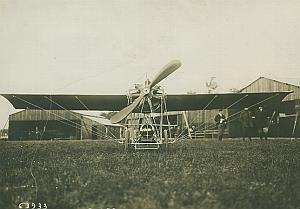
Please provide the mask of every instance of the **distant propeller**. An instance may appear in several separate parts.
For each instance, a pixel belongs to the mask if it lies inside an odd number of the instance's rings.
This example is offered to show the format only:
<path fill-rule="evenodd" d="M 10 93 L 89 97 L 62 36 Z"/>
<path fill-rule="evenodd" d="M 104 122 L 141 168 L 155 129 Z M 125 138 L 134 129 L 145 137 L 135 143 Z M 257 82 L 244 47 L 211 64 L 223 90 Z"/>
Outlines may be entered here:
<path fill-rule="evenodd" d="M 151 85 L 147 85 L 142 89 L 141 93 L 137 99 L 135 99 L 133 103 L 123 109 L 114 115 L 110 120 L 113 123 L 117 123 L 121 121 L 125 118 L 137 107 L 144 97 L 150 93 L 151 92 L 151 88 L 158 84 L 158 83 L 164 79 L 176 70 L 181 66 L 181 62 L 177 60 L 173 60 L 175 61 L 172 61 L 163 67 L 150 84 Z"/>

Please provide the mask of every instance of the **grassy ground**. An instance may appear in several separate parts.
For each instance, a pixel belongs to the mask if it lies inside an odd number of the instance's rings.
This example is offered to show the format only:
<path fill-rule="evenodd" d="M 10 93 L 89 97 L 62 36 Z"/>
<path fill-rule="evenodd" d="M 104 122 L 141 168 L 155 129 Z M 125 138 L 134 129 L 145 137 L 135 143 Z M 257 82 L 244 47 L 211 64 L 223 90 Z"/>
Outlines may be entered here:
<path fill-rule="evenodd" d="M 122 146 L 114 142 L 94 141 L 9 142 L 0 142 L 0 209 L 18 208 L 20 202 L 46 203 L 49 209 L 88 208 L 104 209 L 113 207 L 117 209 L 130 208 L 250 208 L 290 208 L 300 208 L 300 142 L 280 139 L 275 140 L 246 142 L 240 140 L 210 141 L 186 141 L 173 144 L 168 151 L 130 151 L 125 153 Z"/>

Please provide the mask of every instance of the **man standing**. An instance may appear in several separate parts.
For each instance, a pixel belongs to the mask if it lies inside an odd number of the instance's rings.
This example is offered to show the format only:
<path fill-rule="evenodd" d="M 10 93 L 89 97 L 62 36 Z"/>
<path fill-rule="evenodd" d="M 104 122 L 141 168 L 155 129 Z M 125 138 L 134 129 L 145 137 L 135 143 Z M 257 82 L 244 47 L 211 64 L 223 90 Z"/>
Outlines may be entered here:
<path fill-rule="evenodd" d="M 242 128 L 242 136 L 244 141 L 245 139 L 245 137 L 249 137 L 250 142 L 251 140 L 251 131 L 253 127 L 253 122 L 252 118 L 251 113 L 248 109 L 249 108 L 244 108 L 244 109 L 240 114 L 240 120 Z"/>
<path fill-rule="evenodd" d="M 227 121 L 225 116 L 222 112 L 222 109 L 220 109 L 218 114 L 216 115 L 214 119 L 215 119 L 216 124 L 218 128 L 218 138 L 221 142 L 222 140 Z"/>
<path fill-rule="evenodd" d="M 259 136 L 262 141 L 264 136 L 265 140 L 267 140 L 267 118 L 265 114 L 265 110 L 264 112 L 263 107 L 260 106 L 258 110 L 255 115 L 255 123 L 258 133 Z"/>

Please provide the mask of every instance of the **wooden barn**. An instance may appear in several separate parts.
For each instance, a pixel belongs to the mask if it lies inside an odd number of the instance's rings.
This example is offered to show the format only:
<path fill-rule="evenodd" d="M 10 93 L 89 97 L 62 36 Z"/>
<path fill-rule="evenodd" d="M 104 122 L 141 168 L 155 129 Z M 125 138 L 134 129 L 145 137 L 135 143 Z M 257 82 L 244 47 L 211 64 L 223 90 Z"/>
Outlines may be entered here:
<path fill-rule="evenodd" d="M 299 111 L 300 99 L 300 86 L 295 85 L 264 77 L 260 77 L 239 91 L 241 92 L 247 93 L 254 92 L 263 92 L 286 91 L 293 91 L 293 93 L 289 94 L 278 107 L 274 110 L 269 110 L 269 120 L 273 122 L 270 125 L 270 131 L 269 135 L 276 137 L 300 137 L 300 124 L 296 121 L 300 119 L 298 119 L 297 112 Z M 241 131 L 240 125 L 238 120 L 234 120 L 229 126 L 229 132 L 232 137 L 239 136 L 241 135 Z M 230 115 L 234 114 L 237 111 L 229 110 Z"/>
<path fill-rule="evenodd" d="M 297 106 L 298 108 L 300 104 L 300 87 L 296 85 L 291 84 L 275 80 L 263 77 L 259 77 L 259 78 L 240 90 L 239 92 L 249 93 L 264 92 L 287 91 L 293 91 L 293 93 L 289 94 L 283 101 L 276 109 L 276 114 L 274 114 L 274 109 L 266 110 L 268 111 L 269 119 L 273 119 L 275 121 L 274 115 L 276 116 L 277 122 L 270 127 L 270 135 L 272 136 L 285 137 L 300 136 L 300 123 L 295 123 L 296 119 Z M 199 111 L 189 111 L 186 113 L 188 121 L 190 127 L 194 126 L 195 128 L 193 133 L 195 138 L 202 137 L 215 137 L 217 133 L 216 126 L 214 120 L 215 115 L 218 113 L 218 110 L 201 110 Z M 229 122 L 227 127 L 225 131 L 225 135 L 229 137 L 240 137 L 242 133 L 241 132 L 241 126 L 239 120 L 239 111 L 231 109 L 226 109 L 222 111 L 227 117 Z M 257 135 L 255 128 L 253 131 L 253 135 Z"/>
<path fill-rule="evenodd" d="M 8 140 L 46 140 L 67 139 L 71 140 L 94 139 L 115 138 L 119 138 L 122 130 L 122 126 L 109 123 L 109 120 L 99 117 L 86 116 L 76 112 L 63 110 L 23 110 L 9 116 L 9 129 Z"/>

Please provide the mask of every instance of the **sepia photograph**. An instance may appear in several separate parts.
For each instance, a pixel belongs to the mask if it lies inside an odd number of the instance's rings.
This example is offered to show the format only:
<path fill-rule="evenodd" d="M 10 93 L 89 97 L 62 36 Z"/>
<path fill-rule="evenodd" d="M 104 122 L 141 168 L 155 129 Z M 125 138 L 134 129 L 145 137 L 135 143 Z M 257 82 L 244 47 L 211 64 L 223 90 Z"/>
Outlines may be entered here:
<path fill-rule="evenodd" d="M 300 1 L 294 0 L 28 0 L 0 0 L 0 209 L 300 209 Z"/>

